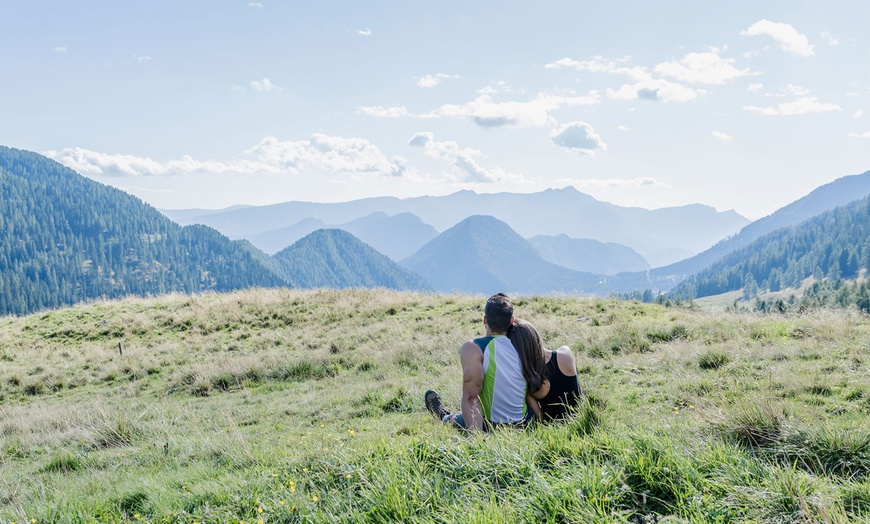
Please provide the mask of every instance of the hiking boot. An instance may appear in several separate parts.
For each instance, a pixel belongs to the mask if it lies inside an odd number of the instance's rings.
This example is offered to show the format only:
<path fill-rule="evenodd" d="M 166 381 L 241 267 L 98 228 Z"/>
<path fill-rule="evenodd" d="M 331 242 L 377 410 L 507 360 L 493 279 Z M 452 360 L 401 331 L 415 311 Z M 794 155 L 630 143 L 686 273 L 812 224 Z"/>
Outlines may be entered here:
<path fill-rule="evenodd" d="M 424 399 L 427 410 L 440 420 L 443 420 L 444 416 L 450 415 L 450 411 L 444 407 L 442 400 L 439 394 L 432 390 L 428 390 L 424 395 Z"/>

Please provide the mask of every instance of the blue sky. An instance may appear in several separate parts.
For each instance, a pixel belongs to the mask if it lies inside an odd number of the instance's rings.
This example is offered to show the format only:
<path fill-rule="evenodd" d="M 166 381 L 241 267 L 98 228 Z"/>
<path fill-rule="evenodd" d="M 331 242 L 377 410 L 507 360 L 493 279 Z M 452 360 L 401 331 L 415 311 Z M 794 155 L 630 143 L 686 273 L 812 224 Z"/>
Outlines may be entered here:
<path fill-rule="evenodd" d="M 124 189 L 161 208 L 220 207 L 299 200 L 340 201 L 380 195 L 409 196 L 450 193 L 459 190 L 529 192 L 570 185 L 605 201 L 649 208 L 701 203 L 759 218 L 833 179 L 870 170 L 870 5 L 861 1 L 677 2 L 444 2 L 432 5 L 409 2 L 138 2 L 1 2 L 0 25 L 0 144 L 42 152 L 94 179 Z"/>

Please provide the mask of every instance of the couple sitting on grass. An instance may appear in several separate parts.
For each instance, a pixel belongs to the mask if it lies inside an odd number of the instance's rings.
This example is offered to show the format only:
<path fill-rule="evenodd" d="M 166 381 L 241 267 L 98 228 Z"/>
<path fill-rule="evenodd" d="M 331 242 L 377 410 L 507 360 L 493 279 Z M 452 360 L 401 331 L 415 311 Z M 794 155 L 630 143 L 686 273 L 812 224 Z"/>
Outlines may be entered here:
<path fill-rule="evenodd" d="M 581 395 L 573 355 L 567 345 L 551 352 L 544 349 L 539 334 L 530 323 L 513 317 L 513 307 L 507 295 L 499 293 L 487 299 L 484 312 L 486 336 L 464 342 L 461 347 L 461 364 L 463 372 L 461 411 L 454 414 L 445 408 L 438 393 L 430 390 L 425 393 L 425 403 L 428 410 L 443 422 L 453 424 L 466 431 L 486 431 L 499 426 L 524 427 L 534 418 L 541 421 L 563 418 L 575 407 Z"/>

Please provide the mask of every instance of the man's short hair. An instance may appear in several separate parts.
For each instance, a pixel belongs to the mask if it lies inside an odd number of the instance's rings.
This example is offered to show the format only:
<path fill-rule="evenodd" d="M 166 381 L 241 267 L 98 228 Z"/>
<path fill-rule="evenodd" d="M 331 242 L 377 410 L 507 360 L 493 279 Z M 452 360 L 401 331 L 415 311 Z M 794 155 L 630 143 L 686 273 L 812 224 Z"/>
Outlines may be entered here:
<path fill-rule="evenodd" d="M 509 298 L 504 293 L 497 293 L 488 299 L 485 306 L 484 315 L 492 332 L 502 334 L 506 334 L 511 324 L 513 317 L 513 306 Z"/>

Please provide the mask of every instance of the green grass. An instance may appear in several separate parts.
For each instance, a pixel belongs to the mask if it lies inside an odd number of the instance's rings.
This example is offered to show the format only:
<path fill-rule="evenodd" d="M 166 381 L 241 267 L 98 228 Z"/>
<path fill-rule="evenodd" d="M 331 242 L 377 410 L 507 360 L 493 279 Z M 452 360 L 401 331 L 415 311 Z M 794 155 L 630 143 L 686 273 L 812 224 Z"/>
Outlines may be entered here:
<path fill-rule="evenodd" d="M 719 313 L 603 299 L 515 297 L 517 315 L 537 325 L 548 347 L 572 346 L 587 402 L 565 423 L 469 438 L 437 423 L 423 408 L 422 392 L 433 387 L 456 409 L 461 385 L 458 348 L 462 341 L 482 331 L 482 298 L 369 291 L 252 290 L 233 294 L 129 299 L 0 320 L 0 523 L 43 522 L 545 522 L 870 522 L 870 320 L 847 310 L 772 317 L 745 313 Z"/>

